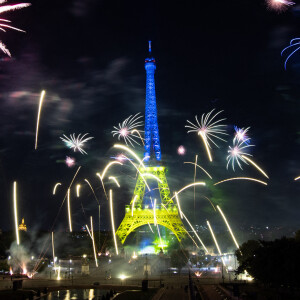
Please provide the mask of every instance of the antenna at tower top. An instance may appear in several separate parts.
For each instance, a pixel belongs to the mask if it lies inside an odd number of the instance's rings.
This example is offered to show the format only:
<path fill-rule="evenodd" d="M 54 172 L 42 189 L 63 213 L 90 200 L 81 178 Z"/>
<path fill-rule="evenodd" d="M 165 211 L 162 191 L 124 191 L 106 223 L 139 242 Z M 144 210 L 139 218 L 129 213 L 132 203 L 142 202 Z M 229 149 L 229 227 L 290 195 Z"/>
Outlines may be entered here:
<path fill-rule="evenodd" d="M 149 53 L 151 53 L 151 41 L 149 39 L 148 44 L 149 42 Z"/>

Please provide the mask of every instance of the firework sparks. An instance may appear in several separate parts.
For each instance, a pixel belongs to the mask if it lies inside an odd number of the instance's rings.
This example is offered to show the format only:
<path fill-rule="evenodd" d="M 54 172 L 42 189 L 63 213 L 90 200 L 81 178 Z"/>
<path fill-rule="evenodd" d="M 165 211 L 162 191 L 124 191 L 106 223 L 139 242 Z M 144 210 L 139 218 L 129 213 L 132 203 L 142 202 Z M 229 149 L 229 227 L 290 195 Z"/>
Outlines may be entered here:
<path fill-rule="evenodd" d="M 134 147 L 134 144 L 131 142 L 137 143 L 135 144 L 141 145 L 134 139 L 137 138 L 141 138 L 140 134 L 136 135 L 132 132 L 135 132 L 137 127 L 143 126 L 143 122 L 139 120 L 143 116 L 138 114 L 140 114 L 141 113 L 137 113 L 137 114 L 133 116 L 131 115 L 121 123 L 119 123 L 118 127 L 114 126 L 115 131 L 114 129 L 111 133 L 114 135 L 112 136 L 118 135 L 118 140 L 120 140 L 120 138 L 123 138 L 127 146 L 129 144 Z"/>
<path fill-rule="evenodd" d="M 67 156 L 65 162 L 68 167 L 73 167 L 75 164 L 75 159 L 71 157 Z"/>
<path fill-rule="evenodd" d="M 212 176 L 202 167 L 198 164 L 197 163 L 189 162 L 184 162 L 184 164 L 191 164 L 195 165 L 195 171 L 197 166 L 198 167 L 211 179 L 212 179 Z M 196 175 L 194 175 L 194 180 L 196 177 Z M 196 170 L 195 173 L 193 174 L 196 174 Z"/>
<path fill-rule="evenodd" d="M 77 197 L 80 197 L 80 190 L 81 186 L 82 185 L 78 184 L 76 186 L 76 193 Z"/>
<path fill-rule="evenodd" d="M 218 139 L 225 142 L 227 141 L 225 140 L 218 135 L 227 135 L 226 131 L 221 127 L 226 127 L 226 125 L 218 124 L 221 122 L 225 120 L 225 118 L 215 121 L 214 122 L 215 117 L 221 113 L 223 111 L 220 111 L 215 114 L 211 117 L 212 113 L 213 113 L 214 109 L 213 110 L 206 114 L 202 114 L 201 118 L 201 122 L 198 121 L 198 119 L 197 115 L 195 116 L 196 124 L 193 123 L 188 120 L 187 119 L 188 124 L 184 127 L 189 128 L 188 133 L 193 132 L 197 132 L 200 136 L 202 139 L 206 149 L 209 160 L 212 161 L 212 157 L 210 152 L 211 146 L 210 142 L 211 143 L 215 145 L 215 146 L 219 148 L 219 147 L 214 140 L 214 138 Z"/>
<path fill-rule="evenodd" d="M 296 181 L 300 179 L 300 176 L 299 176 L 294 179 Z"/>
<path fill-rule="evenodd" d="M 111 176 L 107 179 L 109 179 L 115 182 L 118 187 L 120 188 L 120 185 L 116 178 L 112 176 Z"/>
<path fill-rule="evenodd" d="M 3 13 L 20 9 L 25 8 L 31 5 L 30 3 L 19 3 L 21 4 L 7 5 L 0 6 L 0 14 Z M 6 23 L 10 23 L 12 21 L 5 19 L 0 19 L 0 29 L 1 31 L 6 32 L 6 29 L 11 29 L 22 32 L 26 32 L 18 28 L 9 25 Z M 0 49 L 7 55 L 11 57 L 11 54 L 9 50 L 7 49 L 5 44 L 1 41 L 0 42 Z M 0 1 L 0 5 L 6 2 L 7 1 Z"/>
<path fill-rule="evenodd" d="M 282 11 L 286 10 L 289 6 L 291 6 L 295 5 L 295 2 L 290 1 L 286 0 L 267 0 L 267 4 L 269 9 L 275 10 L 279 12 Z"/>
<path fill-rule="evenodd" d="M 72 224 L 71 215 L 70 200 L 70 187 L 67 192 L 67 202 L 68 212 L 69 228 L 70 232 L 72 232 Z"/>
<path fill-rule="evenodd" d="M 142 160 L 136 155 L 136 153 L 127 147 L 122 145 L 116 144 L 115 143 L 114 148 L 119 148 L 124 150 L 130 153 L 140 164 L 144 169 L 145 167 L 145 165 L 144 165 Z"/>
<path fill-rule="evenodd" d="M 289 49 L 292 50 L 290 54 L 289 54 L 285 60 L 284 67 L 286 70 L 288 60 L 290 59 L 292 55 L 296 53 L 300 48 L 300 38 L 295 38 L 290 41 L 290 45 L 284 48 L 281 52 L 281 55 L 282 57 L 285 52 L 285 51 Z"/>
<path fill-rule="evenodd" d="M 61 183 L 56 183 L 53 189 L 53 195 L 57 194 L 56 193 L 56 190 L 59 185 L 61 185 Z"/>
<path fill-rule="evenodd" d="M 233 177 L 235 178 L 230 178 L 220 181 L 216 183 L 213 184 L 216 185 L 226 182 L 236 180 L 245 180 L 252 181 L 260 183 L 264 185 L 267 185 L 267 183 L 263 181 L 253 178 L 245 177 Z"/>
<path fill-rule="evenodd" d="M 141 135 L 139 130 L 135 129 L 131 131 L 131 134 L 134 134 L 136 132 L 138 135 L 144 147 L 145 143 L 144 145 L 144 140 Z"/>
<path fill-rule="evenodd" d="M 235 140 L 240 141 L 242 141 L 246 143 L 247 144 L 251 143 L 250 142 L 250 138 L 249 138 L 247 133 L 250 128 L 251 127 L 244 128 L 246 129 L 242 128 L 238 128 L 237 126 L 234 126 L 235 133 L 234 142 Z"/>
<path fill-rule="evenodd" d="M 208 252 L 208 251 L 206 247 L 202 241 L 192 225 L 187 218 L 183 212 L 182 213 L 182 214 L 184 218 L 187 222 L 194 233 L 204 249 L 207 254 Z"/>
<path fill-rule="evenodd" d="M 177 151 L 178 155 L 182 155 L 182 156 L 186 154 L 186 150 L 184 146 L 183 147 L 182 145 L 178 147 Z"/>
<path fill-rule="evenodd" d="M 245 162 L 243 163 L 248 164 L 246 158 L 248 156 L 253 156 L 244 150 L 250 147 L 252 147 L 255 145 L 251 145 L 247 144 L 248 140 L 240 140 L 236 138 L 234 138 L 233 143 L 233 147 L 229 146 L 229 150 L 228 151 L 229 155 L 226 157 L 227 163 L 226 169 L 227 167 L 227 170 L 230 163 L 234 172 L 235 170 L 235 163 L 237 163 L 240 168 L 243 169 L 241 164 L 240 161 Z"/>
<path fill-rule="evenodd" d="M 54 233 L 53 232 L 51 233 L 52 239 L 52 247 L 53 261 L 53 266 L 55 269 L 55 255 L 54 240 Z"/>
<path fill-rule="evenodd" d="M 35 146 L 35 151 L 37 148 L 38 139 L 39 123 L 40 119 L 41 111 L 42 106 L 45 95 L 45 91 L 43 90 L 41 93 L 39 103 L 39 105 L 37 119 L 36 131 Z"/>
<path fill-rule="evenodd" d="M 80 133 L 76 138 L 75 133 L 73 133 L 73 136 L 71 133 L 70 138 L 65 135 L 62 135 L 64 136 L 59 138 L 65 143 L 67 147 L 74 150 L 75 153 L 77 149 L 81 154 L 87 154 L 87 153 L 84 149 L 83 151 L 83 146 L 84 146 L 86 142 L 94 138 L 95 137 L 85 137 L 90 133 L 83 134 L 82 137 Z"/>
<path fill-rule="evenodd" d="M 227 227 L 234 242 L 237 248 L 239 249 L 239 246 L 234 235 L 228 222 L 223 212 L 219 206 L 217 204 L 217 209 L 218 209 L 221 215 L 224 220 Z"/>
<path fill-rule="evenodd" d="M 133 200 L 132 203 L 132 207 L 131 214 L 133 218 L 134 205 L 136 200 L 136 199 L 138 196 L 139 195 L 135 195 Z"/>
<path fill-rule="evenodd" d="M 224 260 L 222 256 L 222 253 L 219 246 L 214 234 L 214 233 L 210 224 L 208 220 L 207 219 L 207 224 L 209 228 L 211 234 L 213 238 L 215 244 L 219 253 L 219 254 L 221 257 L 222 262 L 225 267 L 225 263 Z"/>
<path fill-rule="evenodd" d="M 115 230 L 114 220 L 113 209 L 113 203 L 112 194 L 112 190 L 109 191 L 110 206 L 111 220 L 113 235 L 115 246 L 116 253 L 118 256 L 118 249 L 116 237 Z"/>
<path fill-rule="evenodd" d="M 14 211 L 15 226 L 16 236 L 16 240 L 18 246 L 20 243 L 19 236 L 18 223 L 17 206 L 17 182 L 15 181 L 13 185 L 13 195 Z"/>
<path fill-rule="evenodd" d="M 248 157 L 247 157 L 244 155 L 242 155 L 242 158 L 246 160 L 250 163 L 258 170 L 267 178 L 269 179 L 268 175 L 255 163 Z"/>
<path fill-rule="evenodd" d="M 204 186 L 206 185 L 205 182 L 197 182 L 190 184 L 184 187 L 180 190 L 177 192 L 177 195 L 186 189 L 193 186 L 200 185 Z M 171 201 L 175 196 L 175 195 L 171 197 L 169 201 Z"/>
<path fill-rule="evenodd" d="M 175 191 L 175 196 L 178 208 L 178 210 L 180 214 L 181 220 L 183 217 L 182 213 L 179 199 L 177 194 Z"/>

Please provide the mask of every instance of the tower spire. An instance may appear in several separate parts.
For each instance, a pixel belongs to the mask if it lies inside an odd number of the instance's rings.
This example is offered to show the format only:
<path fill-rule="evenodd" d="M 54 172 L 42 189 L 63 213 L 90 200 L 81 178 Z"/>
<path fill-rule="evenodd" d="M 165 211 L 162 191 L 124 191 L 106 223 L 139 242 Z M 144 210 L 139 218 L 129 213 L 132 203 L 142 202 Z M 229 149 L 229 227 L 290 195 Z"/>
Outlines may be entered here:
<path fill-rule="evenodd" d="M 149 54 L 151 54 L 151 40 L 148 41 L 149 47 Z"/>

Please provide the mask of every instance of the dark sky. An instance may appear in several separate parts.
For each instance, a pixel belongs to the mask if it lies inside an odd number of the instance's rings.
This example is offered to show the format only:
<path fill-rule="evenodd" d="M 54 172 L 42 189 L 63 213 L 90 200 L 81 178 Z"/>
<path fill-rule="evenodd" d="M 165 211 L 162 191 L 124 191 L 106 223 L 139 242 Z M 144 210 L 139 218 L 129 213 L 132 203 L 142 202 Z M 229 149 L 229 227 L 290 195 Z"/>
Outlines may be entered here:
<path fill-rule="evenodd" d="M 152 39 L 153 54 L 157 62 L 156 83 L 158 114 L 163 160 L 169 171 L 167 175 L 171 190 L 176 191 L 193 180 L 193 166 L 182 163 L 195 160 L 195 155 L 199 155 L 199 163 L 213 175 L 213 181 L 198 171 L 197 180 L 206 180 L 208 187 L 197 190 L 196 211 L 196 223 L 204 224 L 207 218 L 216 225 L 221 219 L 199 195 L 204 195 L 219 203 L 235 228 L 246 225 L 300 226 L 299 212 L 300 183 L 293 180 L 299 173 L 300 54 L 296 54 L 290 59 L 286 72 L 283 66 L 284 60 L 280 55 L 281 50 L 288 45 L 290 39 L 298 36 L 300 8 L 295 7 L 281 14 L 267 9 L 264 1 L 162 1 L 34 0 L 31 7 L 7 15 L 14 25 L 26 30 L 26 34 L 10 31 L 0 36 L 13 55 L 13 60 L 7 61 L 1 53 L 0 72 L 1 79 L 0 96 L 0 183 L 1 195 L 0 228 L 13 229 L 12 183 L 17 179 L 19 190 L 19 217 L 24 216 L 29 228 L 50 229 L 56 216 L 69 184 L 78 166 L 82 166 L 74 185 L 80 183 L 84 186 L 81 197 L 76 199 L 73 187 L 72 206 L 74 228 L 79 229 L 90 215 L 97 217 L 97 204 L 84 180 L 89 178 L 102 204 L 102 228 L 110 228 L 107 204 L 96 176 L 117 152 L 111 148 L 117 140 L 110 135 L 113 127 L 133 113 L 144 112 L 145 96 L 145 81 L 144 60 L 147 56 L 147 40 Z M 249 182 L 226 183 L 213 188 L 212 183 L 229 177 L 246 176 L 265 179 L 254 167 L 245 165 L 243 170 L 226 170 L 227 147 L 232 143 L 233 125 L 250 128 L 250 136 L 255 147 L 251 150 L 253 160 L 269 173 L 268 187 Z M 213 148 L 214 162 L 209 163 L 198 135 L 187 134 L 184 127 L 187 119 L 193 121 L 195 117 L 214 109 L 221 110 L 228 126 L 228 143 L 219 142 L 220 149 Z M 117 177 L 123 187 L 114 196 L 117 224 L 122 220 L 125 204 L 129 204 L 135 184 L 135 171 L 129 166 L 112 169 L 111 174 Z M 87 143 L 87 155 L 75 153 L 65 147 L 58 137 L 72 133 L 88 133 L 95 138 Z M 34 150 L 35 131 L 39 94 L 44 88 L 47 92 L 41 118 L 38 151 Z M 193 190 L 182 193 L 182 206 L 187 215 L 193 220 Z M 55 229 L 67 229 L 67 213 L 64 205 L 55 225 Z M 71 169 L 63 163 L 67 155 L 75 157 L 78 165 Z M 176 151 L 179 144 L 187 147 L 187 154 L 182 158 Z M 56 196 L 52 196 L 52 188 L 56 182 L 63 182 Z M 142 155 L 143 149 L 137 146 L 136 151 Z M 107 189 L 114 187 L 107 181 Z M 82 211 L 81 202 L 85 210 L 85 216 Z"/>

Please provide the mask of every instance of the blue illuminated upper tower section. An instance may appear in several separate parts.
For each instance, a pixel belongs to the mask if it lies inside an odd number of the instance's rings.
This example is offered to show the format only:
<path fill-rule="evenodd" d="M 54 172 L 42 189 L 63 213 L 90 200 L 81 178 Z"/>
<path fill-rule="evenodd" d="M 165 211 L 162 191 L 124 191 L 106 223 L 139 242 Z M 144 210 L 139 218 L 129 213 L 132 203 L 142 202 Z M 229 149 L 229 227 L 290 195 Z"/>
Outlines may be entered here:
<path fill-rule="evenodd" d="M 154 75 L 156 67 L 155 60 L 154 58 L 151 58 L 151 41 L 149 41 L 149 58 L 145 58 L 146 82 L 146 95 L 145 118 L 145 136 L 144 157 L 144 161 L 147 162 L 151 159 L 156 159 L 156 161 L 161 161 L 161 154 L 159 134 L 157 118 L 156 96 L 155 89 L 155 82 Z M 153 157 L 153 152 L 154 154 L 155 157 Z"/>

